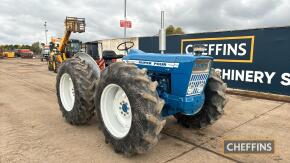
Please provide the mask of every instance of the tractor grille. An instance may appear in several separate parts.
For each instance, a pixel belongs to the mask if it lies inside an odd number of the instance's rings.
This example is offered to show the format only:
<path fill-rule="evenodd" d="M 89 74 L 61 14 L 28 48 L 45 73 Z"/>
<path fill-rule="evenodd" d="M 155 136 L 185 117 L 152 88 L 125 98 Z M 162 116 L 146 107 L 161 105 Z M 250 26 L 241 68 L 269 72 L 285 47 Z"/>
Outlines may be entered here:
<path fill-rule="evenodd" d="M 187 96 L 196 95 L 201 94 L 204 89 L 204 88 L 206 84 L 207 78 L 208 80 L 208 74 L 209 76 L 208 72 L 206 73 L 196 73 L 198 74 L 193 73 L 191 76 L 187 91 Z"/>

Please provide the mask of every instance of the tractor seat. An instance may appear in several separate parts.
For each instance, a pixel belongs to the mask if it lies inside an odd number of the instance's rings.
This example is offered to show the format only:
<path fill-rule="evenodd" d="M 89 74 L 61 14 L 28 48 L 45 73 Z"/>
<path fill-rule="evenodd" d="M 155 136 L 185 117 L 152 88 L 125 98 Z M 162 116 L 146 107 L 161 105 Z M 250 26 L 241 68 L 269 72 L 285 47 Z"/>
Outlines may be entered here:
<path fill-rule="evenodd" d="M 116 51 L 110 50 L 104 50 L 103 53 L 103 59 L 105 60 L 109 60 L 123 58 L 123 55 L 118 55 L 114 52 Z"/>

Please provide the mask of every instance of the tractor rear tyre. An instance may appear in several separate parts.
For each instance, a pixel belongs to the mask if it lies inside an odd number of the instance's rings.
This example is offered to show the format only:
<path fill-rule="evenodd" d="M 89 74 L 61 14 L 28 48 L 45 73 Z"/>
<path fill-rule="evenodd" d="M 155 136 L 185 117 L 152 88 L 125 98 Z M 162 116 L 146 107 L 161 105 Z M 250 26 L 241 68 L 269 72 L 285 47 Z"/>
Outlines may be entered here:
<path fill-rule="evenodd" d="M 106 143 L 111 143 L 115 151 L 115 152 L 124 154 L 129 156 L 135 154 L 144 153 L 156 145 L 159 139 L 161 130 L 162 130 L 166 122 L 167 121 L 162 118 L 160 113 L 164 104 L 164 100 L 160 99 L 157 93 L 156 89 L 158 82 L 152 82 L 147 75 L 147 69 L 138 69 L 136 65 L 132 64 L 127 64 L 122 62 L 118 62 L 112 64 L 102 72 L 96 91 L 95 103 L 97 111 L 97 115 L 100 121 L 100 125 L 105 137 Z"/>
<path fill-rule="evenodd" d="M 175 114 L 174 117 L 178 120 L 178 124 L 179 123 L 186 127 L 195 128 L 203 128 L 214 123 L 215 122 L 223 115 L 224 111 L 223 109 L 227 102 L 226 94 L 226 90 L 227 86 L 221 79 L 219 74 L 213 69 L 212 69 L 209 77 L 208 82 L 205 88 L 205 101 L 203 106 L 199 113 L 195 115 L 190 116 L 179 113 Z"/>
<path fill-rule="evenodd" d="M 93 71 L 92 66 L 87 62 L 78 57 L 74 57 L 65 61 L 60 67 L 57 76 L 57 81 L 56 85 L 57 95 L 59 106 L 63 116 L 70 124 L 75 125 L 79 125 L 86 124 L 90 121 L 94 114 L 94 104 L 95 82 L 98 77 Z"/>

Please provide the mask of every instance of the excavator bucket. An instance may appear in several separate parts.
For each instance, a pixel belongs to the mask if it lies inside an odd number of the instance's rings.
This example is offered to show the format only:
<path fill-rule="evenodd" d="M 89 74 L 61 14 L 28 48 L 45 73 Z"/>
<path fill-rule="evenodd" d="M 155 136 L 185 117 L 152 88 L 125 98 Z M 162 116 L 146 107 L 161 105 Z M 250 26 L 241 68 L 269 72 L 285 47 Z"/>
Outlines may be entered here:
<path fill-rule="evenodd" d="M 65 21 L 65 25 L 66 31 L 70 31 L 74 33 L 80 33 L 85 32 L 85 18 L 70 17 L 66 17 Z"/>

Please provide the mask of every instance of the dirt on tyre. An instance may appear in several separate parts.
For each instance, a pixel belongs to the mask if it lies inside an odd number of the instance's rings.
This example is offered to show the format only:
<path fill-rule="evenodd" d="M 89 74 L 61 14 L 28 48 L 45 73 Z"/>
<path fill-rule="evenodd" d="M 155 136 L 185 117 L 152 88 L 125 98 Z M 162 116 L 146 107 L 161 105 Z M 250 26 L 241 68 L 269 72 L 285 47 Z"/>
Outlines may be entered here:
<path fill-rule="evenodd" d="M 65 61 L 59 68 L 57 76 L 57 81 L 56 85 L 57 95 L 59 106 L 63 116 L 70 124 L 75 125 L 79 125 L 86 124 L 90 121 L 94 114 L 94 102 L 95 82 L 98 78 L 96 74 L 94 73 L 92 68 L 90 64 L 78 57 L 74 57 Z"/>
<path fill-rule="evenodd" d="M 113 64 L 112 64 L 103 71 L 97 86 L 95 101 L 97 111 L 97 115 L 100 121 L 100 124 L 104 134 L 106 143 L 110 143 L 116 152 L 131 156 L 129 155 L 144 153 L 157 144 L 160 136 L 160 133 L 166 122 L 161 116 L 160 113 L 164 104 L 164 100 L 160 99 L 157 93 L 156 88 L 158 84 L 157 82 L 152 82 L 147 75 L 147 71 L 144 69 L 138 69 L 136 65 L 123 63 L 124 62 L 118 62 Z"/>
<path fill-rule="evenodd" d="M 177 119 L 178 123 L 179 123 L 186 127 L 195 128 L 203 128 L 214 123 L 215 122 L 222 116 L 224 112 L 224 108 L 228 100 L 227 101 L 226 92 L 227 86 L 222 80 L 217 72 L 213 69 L 212 68 L 209 77 L 208 82 L 205 88 L 205 101 L 203 106 L 201 110 L 195 115 L 190 116 L 188 115 L 184 115 L 180 113 L 175 114 L 174 117 Z"/>

